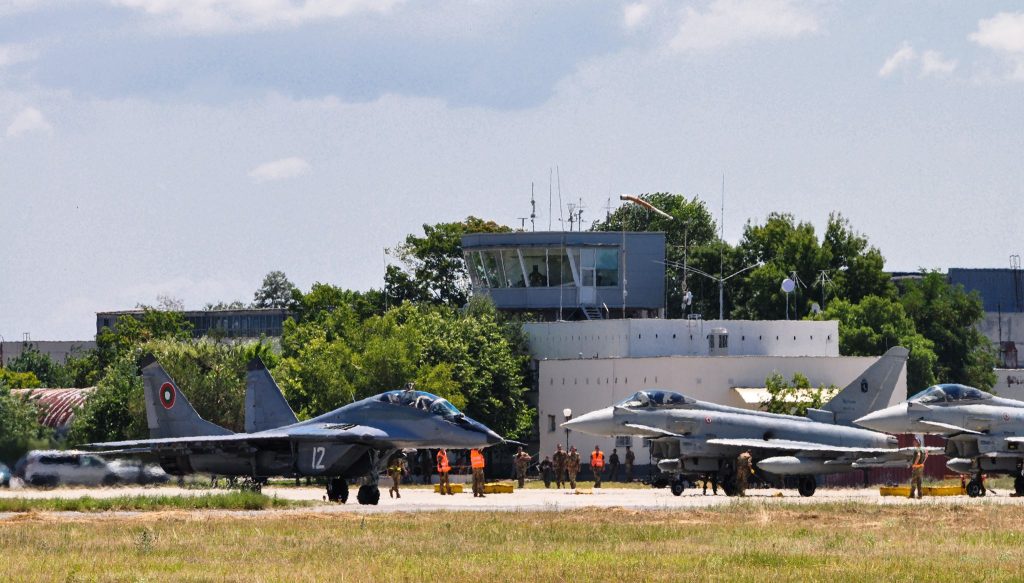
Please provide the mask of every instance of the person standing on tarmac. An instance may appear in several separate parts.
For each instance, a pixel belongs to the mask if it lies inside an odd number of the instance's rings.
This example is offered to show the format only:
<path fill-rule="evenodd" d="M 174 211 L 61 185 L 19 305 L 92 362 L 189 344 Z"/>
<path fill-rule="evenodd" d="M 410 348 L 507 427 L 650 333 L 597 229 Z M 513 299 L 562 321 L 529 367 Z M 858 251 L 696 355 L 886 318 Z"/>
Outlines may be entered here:
<path fill-rule="evenodd" d="M 704 475 L 703 482 L 703 495 L 707 494 L 708 485 L 710 481 L 713 491 L 713 495 L 717 495 L 718 483 L 718 476 L 717 472 L 713 472 Z"/>
<path fill-rule="evenodd" d="M 388 473 L 392 480 L 392 485 L 389 491 L 389 497 L 397 498 L 401 498 L 399 489 L 402 478 L 406 470 L 406 460 L 404 454 L 398 453 L 392 458 L 388 468 Z"/>
<path fill-rule="evenodd" d="M 617 449 L 613 448 L 608 460 L 609 476 L 609 481 L 612 482 L 617 481 L 618 473 L 620 462 L 619 457 L 617 453 Z"/>
<path fill-rule="evenodd" d="M 472 472 L 473 486 L 473 491 L 474 497 L 485 497 L 484 492 L 484 474 L 485 462 L 483 454 L 477 449 L 470 450 L 470 459 Z"/>
<path fill-rule="evenodd" d="M 630 446 L 626 446 L 626 451 L 624 460 L 625 462 L 624 466 L 625 470 L 625 481 L 630 484 L 633 480 L 633 466 L 635 462 L 635 453 L 632 451 Z"/>
<path fill-rule="evenodd" d="M 747 484 L 748 477 L 753 473 L 752 459 L 749 451 L 744 451 L 737 457 L 736 476 L 737 495 L 742 497 L 745 496 L 745 491 Z"/>
<path fill-rule="evenodd" d="M 595 445 L 594 451 L 591 453 L 590 464 L 594 479 L 594 487 L 597 488 L 601 487 L 601 480 L 605 462 L 604 454 L 600 449 L 598 445 Z"/>
<path fill-rule="evenodd" d="M 915 449 L 911 467 L 912 472 L 911 477 L 911 484 L 909 498 L 915 498 L 915 490 L 917 499 L 922 499 L 922 482 L 924 470 L 924 465 L 927 458 L 927 452 L 923 447 L 919 438 L 914 438 Z"/>
<path fill-rule="evenodd" d="M 444 449 L 439 449 L 436 455 L 437 467 L 437 471 L 439 475 L 439 493 L 442 495 L 451 495 L 453 494 L 449 480 L 449 473 L 451 469 L 448 458 L 447 451 Z"/>
<path fill-rule="evenodd" d="M 548 455 L 539 463 L 539 470 L 545 486 L 545 488 L 550 488 L 551 483 L 553 480 L 553 476 L 554 472 L 552 463 Z"/>
<path fill-rule="evenodd" d="M 565 481 L 565 476 L 568 459 L 566 452 L 562 448 L 561 444 L 557 444 L 556 451 L 553 456 L 552 459 L 555 475 L 556 487 L 560 489 L 562 488 Z"/>
<path fill-rule="evenodd" d="M 520 446 L 514 458 L 515 469 L 518 482 L 518 487 L 521 489 L 525 487 L 525 481 L 528 468 L 532 457 Z"/>
<path fill-rule="evenodd" d="M 580 456 L 575 446 L 571 446 L 567 457 L 566 468 L 568 476 L 569 485 L 571 489 L 576 489 L 576 478 L 580 470 L 581 464 Z"/>

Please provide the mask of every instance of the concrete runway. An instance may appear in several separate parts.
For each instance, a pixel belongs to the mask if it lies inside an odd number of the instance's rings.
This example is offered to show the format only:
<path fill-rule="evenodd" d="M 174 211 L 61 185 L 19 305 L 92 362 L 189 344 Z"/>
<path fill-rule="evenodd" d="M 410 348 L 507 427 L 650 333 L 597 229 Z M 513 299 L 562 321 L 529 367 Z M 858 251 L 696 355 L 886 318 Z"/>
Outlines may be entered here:
<path fill-rule="evenodd" d="M 635 510 L 663 510 L 703 508 L 732 504 L 742 500 L 771 504 L 807 504 L 833 502 L 853 502 L 890 505 L 953 504 L 1024 504 L 1024 498 L 1010 497 L 1007 492 L 975 499 L 966 496 L 926 497 L 922 500 L 880 496 L 877 489 L 833 489 L 819 488 L 813 497 L 806 498 L 791 490 L 759 489 L 749 490 L 746 499 L 701 495 L 700 490 L 689 489 L 676 498 L 668 489 L 603 488 L 599 489 L 581 489 L 577 491 L 548 489 L 526 489 L 507 494 L 492 494 L 483 499 L 475 498 L 468 492 L 451 496 L 442 496 L 426 489 L 403 489 L 402 499 L 391 499 L 383 487 L 379 505 L 365 506 L 356 503 L 354 488 L 347 505 L 322 502 L 324 491 L 318 487 L 266 487 L 263 494 L 286 499 L 319 502 L 313 506 L 296 509 L 304 513 L 374 513 L 440 511 L 540 511 L 554 512 L 587 508 L 621 508 Z M 190 496 L 226 492 L 222 490 L 183 489 L 175 487 L 117 487 L 113 488 L 61 488 L 49 490 L 25 489 L 0 489 L 0 498 L 108 497 L 143 495 L 171 495 Z M 256 514 L 273 514 L 285 511 L 261 511 Z M 0 514 L 0 519 L 10 518 L 12 514 Z"/>

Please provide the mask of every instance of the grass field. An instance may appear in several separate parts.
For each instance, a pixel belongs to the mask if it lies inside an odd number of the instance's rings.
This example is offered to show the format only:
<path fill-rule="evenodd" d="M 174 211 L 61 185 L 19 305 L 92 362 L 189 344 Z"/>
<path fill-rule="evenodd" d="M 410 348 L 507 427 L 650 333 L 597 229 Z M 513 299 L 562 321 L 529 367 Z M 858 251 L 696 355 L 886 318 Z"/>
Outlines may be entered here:
<path fill-rule="evenodd" d="M 199 512 L 154 512 L 124 519 L 107 517 L 69 520 L 34 513 L 0 523 L 0 572 L 6 580 L 219 580 L 244 581 L 311 580 L 375 581 L 657 581 L 712 580 L 801 581 L 1019 580 L 1024 557 L 1024 508 L 973 503 L 895 507 L 852 503 L 792 505 L 739 502 L 715 509 L 695 511 L 634 511 L 616 510 L 526 513 L 400 513 L 376 515 L 269 514 L 253 518 L 212 517 Z"/>
<path fill-rule="evenodd" d="M 65 511 L 88 512 L 115 511 L 145 511 L 214 509 L 233 510 L 255 510 L 278 509 L 306 505 L 302 502 L 274 498 L 250 492 L 231 492 L 190 496 L 165 495 L 151 496 L 121 496 L 109 498 L 80 497 L 66 498 L 0 498 L 0 512 Z"/>

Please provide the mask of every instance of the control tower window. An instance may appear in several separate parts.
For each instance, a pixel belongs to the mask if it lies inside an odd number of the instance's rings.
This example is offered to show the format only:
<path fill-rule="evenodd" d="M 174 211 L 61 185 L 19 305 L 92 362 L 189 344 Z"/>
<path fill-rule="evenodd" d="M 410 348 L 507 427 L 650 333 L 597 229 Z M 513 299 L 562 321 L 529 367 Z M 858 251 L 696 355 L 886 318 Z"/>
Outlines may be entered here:
<path fill-rule="evenodd" d="M 602 249 L 597 252 L 596 278 L 598 287 L 614 287 L 618 286 L 619 276 L 619 254 L 617 249 Z"/>

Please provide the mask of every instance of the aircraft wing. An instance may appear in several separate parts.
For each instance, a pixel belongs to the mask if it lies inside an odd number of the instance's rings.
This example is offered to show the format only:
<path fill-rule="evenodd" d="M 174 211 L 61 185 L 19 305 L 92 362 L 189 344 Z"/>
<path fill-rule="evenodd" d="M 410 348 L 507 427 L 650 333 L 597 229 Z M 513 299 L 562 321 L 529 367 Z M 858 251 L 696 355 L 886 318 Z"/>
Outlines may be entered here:
<path fill-rule="evenodd" d="M 757 449 L 765 449 L 814 452 L 825 453 L 831 452 L 838 453 L 887 453 L 897 451 L 893 448 L 871 448 L 836 446 L 818 443 L 791 440 L 773 439 L 716 438 L 706 440 L 708 444 L 742 447 Z"/>
<path fill-rule="evenodd" d="M 978 431 L 972 430 L 962 427 L 950 424 L 932 421 L 920 420 L 919 423 L 953 431 L 963 433 L 982 435 L 983 433 Z"/>
<path fill-rule="evenodd" d="M 677 437 L 681 438 L 685 436 L 662 429 L 644 425 L 631 423 L 627 423 L 623 425 L 638 432 L 637 435 L 642 435 L 646 437 Z"/>
<path fill-rule="evenodd" d="M 1003 439 L 1008 442 L 1020 443 L 1024 443 L 1024 436 L 1008 436 Z"/>
<path fill-rule="evenodd" d="M 248 434 L 244 433 L 224 435 L 165 438 L 119 441 L 87 444 L 86 447 L 111 453 L 143 453 L 156 450 L 179 449 L 205 449 L 209 448 L 238 449 L 251 445 L 258 445 L 276 441 L 322 441 L 350 444 L 361 444 L 373 447 L 382 447 L 390 444 L 390 436 L 385 432 L 377 428 L 352 424 L 340 424 L 322 423 Z"/>

